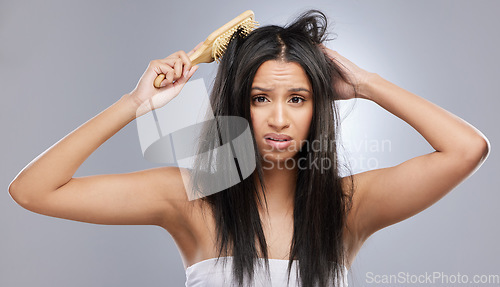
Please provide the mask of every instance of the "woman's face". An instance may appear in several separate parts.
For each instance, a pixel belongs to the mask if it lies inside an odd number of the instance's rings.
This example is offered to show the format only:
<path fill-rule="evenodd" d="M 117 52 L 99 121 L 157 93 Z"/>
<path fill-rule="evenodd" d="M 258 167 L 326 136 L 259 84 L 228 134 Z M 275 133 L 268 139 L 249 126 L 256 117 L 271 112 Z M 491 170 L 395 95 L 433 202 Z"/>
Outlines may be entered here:
<path fill-rule="evenodd" d="M 308 78 L 301 66 L 297 63 L 272 60 L 263 63 L 257 71 L 252 85 L 250 97 L 251 102 L 250 107 L 251 119 L 258 148 L 264 159 L 264 166 L 294 157 L 307 138 L 313 112 L 313 99 L 312 88 Z"/>

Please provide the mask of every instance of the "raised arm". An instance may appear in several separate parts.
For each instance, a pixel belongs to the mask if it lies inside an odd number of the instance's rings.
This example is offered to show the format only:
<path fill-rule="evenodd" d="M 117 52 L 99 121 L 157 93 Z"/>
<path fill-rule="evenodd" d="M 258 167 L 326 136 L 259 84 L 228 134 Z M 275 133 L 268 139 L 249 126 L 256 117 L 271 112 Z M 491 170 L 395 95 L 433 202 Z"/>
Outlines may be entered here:
<path fill-rule="evenodd" d="M 354 175 L 355 192 L 353 198 L 352 215 L 349 220 L 361 239 L 365 239 L 378 230 L 408 218 L 422 211 L 436 202 L 469 176 L 482 164 L 489 152 L 489 142 L 480 131 L 458 117 L 438 106 L 412 93 L 405 90 L 375 74 L 364 71 L 334 51 L 326 50 L 328 55 L 342 68 L 340 72 L 344 80 L 337 80 L 341 91 L 352 91 L 342 95 L 345 99 L 354 96 L 372 101 L 406 122 L 421 134 L 436 151 L 413 158 L 393 167 L 372 170 Z"/>
<path fill-rule="evenodd" d="M 175 202 L 185 202 L 187 198 L 178 168 L 165 167 L 123 174 L 109 174 L 74 178 L 73 176 L 82 163 L 101 145 L 130 122 L 149 111 L 160 107 L 176 96 L 197 68 L 192 66 L 186 53 L 180 51 L 164 59 L 152 61 L 140 80 L 137 86 L 132 92 L 121 97 L 118 101 L 70 133 L 30 162 L 16 177 L 9 186 L 9 191 L 13 199 L 24 208 L 41 214 L 78 221 L 101 224 L 135 224 L 158 225 L 166 227 L 173 226 L 177 219 Z M 152 85 L 155 77 L 161 73 L 168 75 L 161 88 L 157 89 Z"/>

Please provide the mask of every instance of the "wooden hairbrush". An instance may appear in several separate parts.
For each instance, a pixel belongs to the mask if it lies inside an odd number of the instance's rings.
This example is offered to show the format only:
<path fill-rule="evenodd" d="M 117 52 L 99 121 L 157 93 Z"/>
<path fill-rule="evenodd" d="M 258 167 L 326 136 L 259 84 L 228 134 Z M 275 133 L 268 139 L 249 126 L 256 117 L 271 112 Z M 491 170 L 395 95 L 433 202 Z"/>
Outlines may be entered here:
<path fill-rule="evenodd" d="M 210 34 L 199 48 L 189 57 L 193 65 L 196 65 L 200 63 L 208 63 L 219 60 L 224 53 L 230 40 L 234 33 L 240 29 L 244 37 L 247 35 L 259 24 L 254 19 L 254 12 L 249 9 Z M 166 78 L 165 74 L 159 74 L 154 81 L 154 86 L 159 89 L 161 82 Z"/>

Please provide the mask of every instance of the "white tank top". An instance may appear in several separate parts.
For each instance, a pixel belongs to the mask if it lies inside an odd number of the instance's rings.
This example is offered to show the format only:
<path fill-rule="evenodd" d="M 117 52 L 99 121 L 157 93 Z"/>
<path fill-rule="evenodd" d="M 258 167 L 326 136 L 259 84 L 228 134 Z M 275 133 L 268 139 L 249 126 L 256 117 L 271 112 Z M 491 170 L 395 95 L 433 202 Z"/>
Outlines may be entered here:
<path fill-rule="evenodd" d="M 220 258 L 216 265 L 216 258 L 207 259 L 194 264 L 186 269 L 186 287 L 219 287 L 234 286 L 232 275 L 232 256 Z M 297 261 L 293 262 L 291 269 L 289 285 L 287 285 L 288 273 L 287 274 L 288 260 L 274 259 L 269 259 L 270 278 L 267 274 L 264 264 L 265 260 L 263 258 L 259 258 L 262 264 L 256 266 L 255 271 L 253 287 L 275 287 L 298 286 L 296 273 Z M 340 287 L 347 287 L 347 269 L 345 266 L 345 275 L 343 279 L 343 283 Z M 225 270 L 223 267 L 224 259 L 226 260 Z"/>

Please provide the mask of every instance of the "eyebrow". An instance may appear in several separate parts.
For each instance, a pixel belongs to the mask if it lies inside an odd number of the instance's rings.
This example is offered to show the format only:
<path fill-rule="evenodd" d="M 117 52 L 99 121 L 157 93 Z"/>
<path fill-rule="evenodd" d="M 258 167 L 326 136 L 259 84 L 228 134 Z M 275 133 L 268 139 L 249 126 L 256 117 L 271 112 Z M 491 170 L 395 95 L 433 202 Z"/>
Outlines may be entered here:
<path fill-rule="evenodd" d="M 290 92 L 300 92 L 302 91 L 310 93 L 310 91 L 308 89 L 304 88 L 294 88 L 287 90 Z M 267 89 L 259 87 L 252 87 L 251 90 L 261 90 L 259 91 L 268 92 L 273 90 L 271 89 Z"/>

